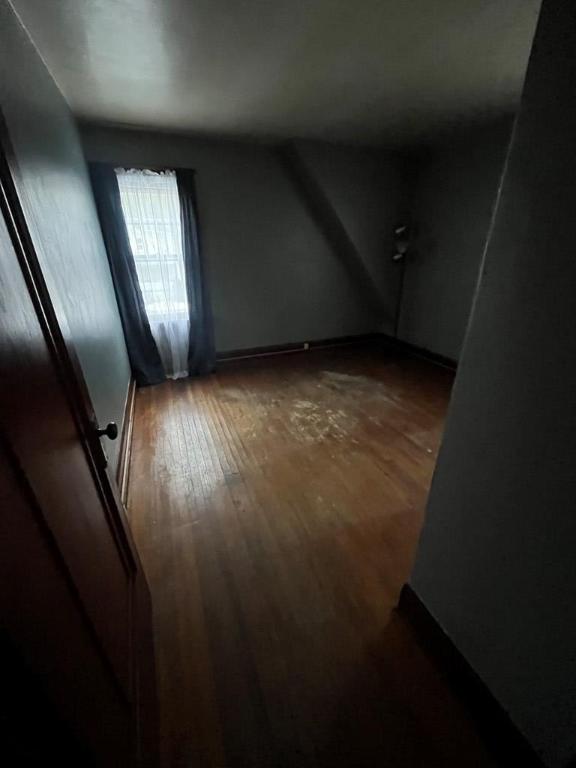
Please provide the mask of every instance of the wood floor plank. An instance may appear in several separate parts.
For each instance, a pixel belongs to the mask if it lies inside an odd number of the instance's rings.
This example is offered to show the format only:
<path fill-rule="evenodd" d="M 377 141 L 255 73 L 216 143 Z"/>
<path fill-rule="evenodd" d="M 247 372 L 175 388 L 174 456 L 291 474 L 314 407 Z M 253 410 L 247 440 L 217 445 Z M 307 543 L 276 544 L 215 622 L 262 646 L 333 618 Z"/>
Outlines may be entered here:
<path fill-rule="evenodd" d="M 213 768 L 317 768 L 344 766 L 488 766 L 492 764 L 468 719 L 393 608 L 412 563 L 452 383 L 452 374 L 422 361 L 394 356 L 371 346 L 230 363 L 208 378 L 171 382 L 137 392 L 129 497 L 130 518 L 152 589 L 158 658 L 163 768 L 202 766 Z"/>

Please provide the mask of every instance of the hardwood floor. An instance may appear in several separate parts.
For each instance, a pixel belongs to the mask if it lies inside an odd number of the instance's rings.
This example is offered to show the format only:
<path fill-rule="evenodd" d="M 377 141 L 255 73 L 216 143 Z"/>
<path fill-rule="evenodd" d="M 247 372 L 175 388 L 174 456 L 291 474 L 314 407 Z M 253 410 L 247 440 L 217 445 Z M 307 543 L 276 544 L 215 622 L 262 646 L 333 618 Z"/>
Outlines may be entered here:
<path fill-rule="evenodd" d="M 410 571 L 453 378 L 449 372 L 422 361 L 388 355 L 377 348 L 348 348 L 225 364 L 212 377 L 168 383 L 137 392 L 129 497 L 131 522 L 152 590 L 158 662 L 163 767 L 290 768 L 351 766 L 487 766 L 492 764 L 468 719 L 393 607 Z"/>

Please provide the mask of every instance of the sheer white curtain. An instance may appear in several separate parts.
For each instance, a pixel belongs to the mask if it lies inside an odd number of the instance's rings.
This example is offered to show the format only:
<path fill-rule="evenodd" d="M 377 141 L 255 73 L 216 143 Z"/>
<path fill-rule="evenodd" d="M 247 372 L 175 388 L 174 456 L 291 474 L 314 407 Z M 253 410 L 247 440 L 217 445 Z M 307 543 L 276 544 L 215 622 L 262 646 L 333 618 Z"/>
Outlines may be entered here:
<path fill-rule="evenodd" d="M 123 211 L 140 286 L 152 334 L 156 342 L 166 375 L 172 379 L 188 375 L 189 315 L 182 244 L 178 190 L 175 171 L 128 170 L 117 168 L 116 172 Z"/>

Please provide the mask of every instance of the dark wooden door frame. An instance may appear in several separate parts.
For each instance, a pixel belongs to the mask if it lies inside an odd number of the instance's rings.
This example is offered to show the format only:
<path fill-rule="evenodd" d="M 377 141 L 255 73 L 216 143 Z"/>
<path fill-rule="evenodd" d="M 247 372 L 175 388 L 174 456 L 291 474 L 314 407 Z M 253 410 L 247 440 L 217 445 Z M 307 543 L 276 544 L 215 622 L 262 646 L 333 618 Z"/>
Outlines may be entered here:
<path fill-rule="evenodd" d="M 97 433 L 97 420 L 84 377 L 74 348 L 67 344 L 65 339 L 69 334 L 65 317 L 57 317 L 45 280 L 20 200 L 14 179 L 19 177 L 18 161 L 13 150 L 4 115 L 0 108 L 0 213 L 4 218 L 14 249 L 48 349 L 71 411 L 96 490 L 99 497 L 120 558 L 131 580 L 131 616 L 139 617 L 151 612 L 149 590 L 139 556 L 130 534 L 125 510 L 116 482 L 108 473 L 106 456 Z M 132 653 L 137 656 L 132 662 L 131 697 L 137 706 L 135 733 L 139 765 L 155 766 L 156 742 L 156 698 L 153 648 L 151 642 L 140 645 L 131 638 Z M 152 659 L 152 669 L 145 668 Z M 132 626 L 139 626 L 137 618 Z"/>

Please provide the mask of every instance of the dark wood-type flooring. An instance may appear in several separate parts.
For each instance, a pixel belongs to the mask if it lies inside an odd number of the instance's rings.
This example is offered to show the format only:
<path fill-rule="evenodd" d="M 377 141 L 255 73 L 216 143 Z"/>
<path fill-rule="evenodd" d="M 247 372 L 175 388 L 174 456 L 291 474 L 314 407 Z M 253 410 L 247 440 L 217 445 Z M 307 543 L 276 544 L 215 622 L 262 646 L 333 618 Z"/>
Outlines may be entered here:
<path fill-rule="evenodd" d="M 152 590 L 159 683 L 163 768 L 199 767 L 236 768 L 387 767 L 492 766 L 469 718 L 394 608 L 411 568 L 452 383 L 451 373 L 428 363 L 369 347 L 319 351 L 223 364 L 217 374 L 201 379 L 171 382 L 137 392 L 129 497 L 131 522 Z"/>

